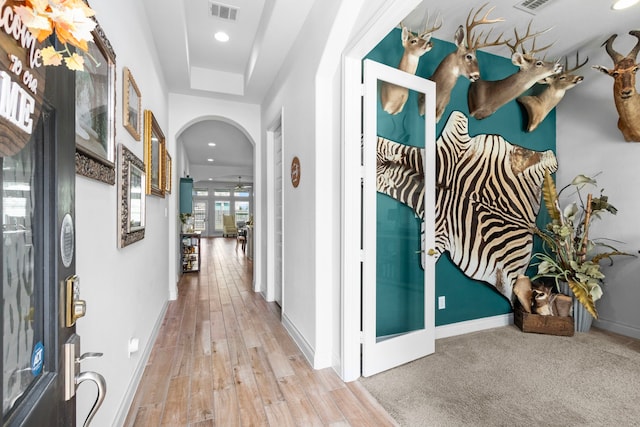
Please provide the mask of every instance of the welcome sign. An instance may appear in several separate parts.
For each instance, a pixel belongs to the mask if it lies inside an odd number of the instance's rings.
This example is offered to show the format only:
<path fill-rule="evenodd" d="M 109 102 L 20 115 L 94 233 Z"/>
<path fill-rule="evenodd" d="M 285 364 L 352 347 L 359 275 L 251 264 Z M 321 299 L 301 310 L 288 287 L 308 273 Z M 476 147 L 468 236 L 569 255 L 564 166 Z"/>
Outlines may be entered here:
<path fill-rule="evenodd" d="M 0 0 L 0 157 L 11 156 L 19 152 L 29 141 L 43 104 L 45 84 L 45 69 L 42 63 L 41 52 L 41 45 L 14 11 L 14 5 L 19 2 L 12 0 Z"/>

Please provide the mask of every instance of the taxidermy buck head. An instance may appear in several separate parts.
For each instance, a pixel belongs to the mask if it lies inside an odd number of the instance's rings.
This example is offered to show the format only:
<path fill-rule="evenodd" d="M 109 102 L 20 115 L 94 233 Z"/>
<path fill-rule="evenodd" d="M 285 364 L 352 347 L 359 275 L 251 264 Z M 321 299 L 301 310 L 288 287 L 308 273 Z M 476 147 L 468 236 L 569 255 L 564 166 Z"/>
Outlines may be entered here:
<path fill-rule="evenodd" d="M 432 27 L 429 27 L 429 20 L 427 15 L 427 20 L 424 31 L 418 34 L 412 33 L 408 28 L 401 24 L 402 30 L 401 35 L 401 39 L 404 52 L 397 68 L 408 73 L 415 75 L 419 62 L 420 57 L 430 50 L 433 45 L 431 41 L 432 34 L 442 26 L 442 19 L 438 26 L 437 17 Z M 401 112 L 408 97 L 408 89 L 391 83 L 383 82 L 381 88 L 381 101 L 384 111 L 390 114 L 397 114 Z"/>
<path fill-rule="evenodd" d="M 478 16 L 487 5 L 487 2 L 475 12 L 472 19 L 473 8 L 469 13 L 466 22 L 466 29 L 460 24 L 454 36 L 454 42 L 456 46 L 456 50 L 448 55 L 443 59 L 429 79 L 436 83 L 436 121 L 439 121 L 450 100 L 450 96 L 458 78 L 462 76 L 472 81 L 477 80 L 480 76 L 476 53 L 477 49 L 505 44 L 501 34 L 493 40 L 489 41 L 491 30 L 482 38 L 483 33 L 477 34 L 473 31 L 478 25 L 491 24 L 504 21 L 504 18 L 488 19 L 488 15 L 492 12 L 495 7 L 490 8 L 479 20 Z M 419 114 L 424 115 L 424 97 L 422 93 L 419 98 Z"/>
<path fill-rule="evenodd" d="M 552 44 L 536 49 L 535 44 L 536 37 L 548 30 L 545 30 L 531 34 L 531 21 L 525 35 L 521 37 L 514 28 L 515 41 L 512 45 L 506 41 L 506 45 L 512 50 L 511 62 L 519 68 L 517 72 L 501 80 L 495 81 L 478 80 L 470 84 L 468 95 L 468 103 L 470 115 L 477 119 L 483 119 L 493 114 L 498 108 L 515 99 L 537 82 L 560 72 L 562 68 L 558 62 L 548 62 L 537 58 L 533 55 L 549 48 Z M 533 41 L 531 49 L 526 50 L 523 43 L 531 38 Z"/>
<path fill-rule="evenodd" d="M 565 65 L 561 73 L 549 76 L 537 83 L 546 84 L 547 86 L 540 94 L 532 96 L 522 96 L 516 99 L 526 108 L 528 116 L 528 122 L 527 131 L 532 132 L 545 119 L 548 114 L 562 99 L 567 91 L 583 81 L 584 77 L 573 73 L 585 65 L 588 61 L 588 56 L 581 64 L 579 60 L 579 51 L 576 54 L 576 65 L 572 68 L 568 68 L 568 60 L 565 56 Z"/>
<path fill-rule="evenodd" d="M 617 35 L 612 35 L 604 44 L 606 51 L 614 62 L 614 69 L 609 69 L 602 66 L 594 66 L 592 67 L 614 78 L 614 102 L 619 115 L 618 127 L 624 136 L 625 141 L 640 142 L 640 96 L 636 90 L 636 73 L 640 64 L 636 63 L 636 59 L 637 55 L 640 50 L 640 30 L 629 31 L 629 34 L 638 38 L 638 41 L 632 50 L 625 56 L 615 51 L 612 45 Z"/>

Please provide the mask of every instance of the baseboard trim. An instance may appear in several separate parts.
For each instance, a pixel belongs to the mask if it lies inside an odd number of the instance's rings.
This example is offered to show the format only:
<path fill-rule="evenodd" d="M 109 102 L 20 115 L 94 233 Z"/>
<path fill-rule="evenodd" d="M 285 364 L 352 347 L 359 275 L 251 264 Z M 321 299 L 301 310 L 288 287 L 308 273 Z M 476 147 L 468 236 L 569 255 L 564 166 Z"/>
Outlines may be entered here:
<path fill-rule="evenodd" d="M 281 320 L 283 327 L 285 328 L 296 344 L 300 349 L 307 360 L 314 367 L 314 359 L 315 353 L 312 347 L 290 320 L 285 313 L 282 313 Z"/>
<path fill-rule="evenodd" d="M 506 314 L 488 317 L 439 326 L 435 327 L 435 338 L 438 339 L 461 335 L 473 332 L 505 326 L 513 324 L 513 313 Z"/>
<path fill-rule="evenodd" d="M 119 408 L 116 414 L 114 425 L 124 426 L 127 416 L 143 375 L 145 368 L 147 364 L 167 311 L 168 307 L 169 301 L 166 301 L 156 321 L 150 337 L 137 365 L 125 394 L 122 400 Z"/>
<path fill-rule="evenodd" d="M 640 329 L 631 326 L 618 323 L 606 320 L 601 319 L 599 320 L 594 320 L 593 326 L 615 333 L 630 337 L 637 339 L 640 339 Z"/>

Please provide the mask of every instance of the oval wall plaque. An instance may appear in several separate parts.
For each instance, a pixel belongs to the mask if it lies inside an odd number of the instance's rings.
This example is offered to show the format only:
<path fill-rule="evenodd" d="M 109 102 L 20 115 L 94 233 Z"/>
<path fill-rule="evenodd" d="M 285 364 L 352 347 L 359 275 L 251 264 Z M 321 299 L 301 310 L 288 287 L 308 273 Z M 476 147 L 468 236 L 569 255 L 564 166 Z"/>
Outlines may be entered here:
<path fill-rule="evenodd" d="M 301 175 L 301 168 L 299 159 L 296 155 L 292 160 L 291 169 L 291 181 L 294 188 L 297 188 L 299 184 Z"/>

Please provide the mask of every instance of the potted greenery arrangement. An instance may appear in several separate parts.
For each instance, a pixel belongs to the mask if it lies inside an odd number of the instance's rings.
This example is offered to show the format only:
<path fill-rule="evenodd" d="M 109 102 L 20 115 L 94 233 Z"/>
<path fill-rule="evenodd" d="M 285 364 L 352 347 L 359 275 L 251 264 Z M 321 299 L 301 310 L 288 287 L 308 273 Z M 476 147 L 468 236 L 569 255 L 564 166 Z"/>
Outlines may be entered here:
<path fill-rule="evenodd" d="M 543 187 L 543 198 L 551 220 L 544 229 L 536 228 L 533 232 L 542 239 L 543 251 L 532 256 L 539 262 L 531 264 L 537 267 L 537 273 L 531 280 L 543 278 L 553 279 L 559 290 L 570 290 L 569 294 L 574 294 L 574 319 L 576 323 L 581 315 L 575 311 L 583 309 L 591 315 L 587 317 L 587 325 L 583 326 L 576 324 L 576 330 L 580 331 L 589 330 L 592 318 L 598 318 L 595 302 L 604 294 L 601 286 L 605 277 L 601 269 L 600 261 L 607 260 L 613 265 L 613 256 L 635 256 L 628 253 L 620 251 L 608 243 L 612 241 L 608 239 L 590 239 L 589 232 L 592 221 L 606 214 L 616 215 L 617 209 L 608 202 L 608 198 L 601 188 L 599 197 L 595 197 L 590 193 L 584 198 L 581 192 L 586 185 L 596 185 L 596 181 L 590 177 L 579 175 L 574 178 L 572 182 L 564 187 L 558 192 L 549 172 L 547 170 Z M 562 208 L 558 199 L 562 192 L 570 187 L 574 187 L 577 200 Z"/>
<path fill-rule="evenodd" d="M 182 233 L 189 233 L 193 232 L 193 215 L 190 213 L 180 213 L 179 216 L 180 220 L 182 224 Z"/>

